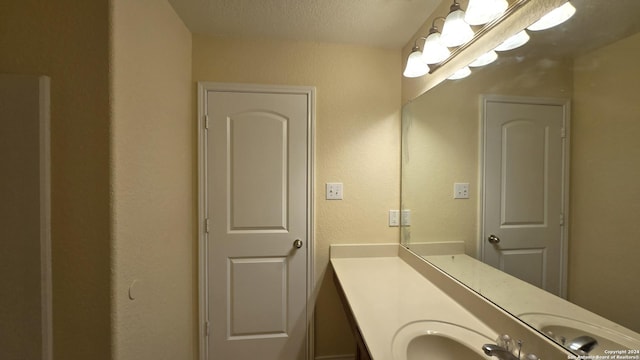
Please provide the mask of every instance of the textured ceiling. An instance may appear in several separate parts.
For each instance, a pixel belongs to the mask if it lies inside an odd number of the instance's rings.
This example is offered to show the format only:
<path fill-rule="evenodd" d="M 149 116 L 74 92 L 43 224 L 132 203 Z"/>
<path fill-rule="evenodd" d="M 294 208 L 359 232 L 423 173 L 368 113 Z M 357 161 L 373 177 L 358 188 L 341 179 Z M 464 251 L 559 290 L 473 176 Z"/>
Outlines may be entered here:
<path fill-rule="evenodd" d="M 194 33 L 224 36 L 273 38 L 310 41 L 348 43 L 393 48 L 400 48 L 405 45 L 438 5 L 441 0 L 168 0 L 190 30 Z"/>

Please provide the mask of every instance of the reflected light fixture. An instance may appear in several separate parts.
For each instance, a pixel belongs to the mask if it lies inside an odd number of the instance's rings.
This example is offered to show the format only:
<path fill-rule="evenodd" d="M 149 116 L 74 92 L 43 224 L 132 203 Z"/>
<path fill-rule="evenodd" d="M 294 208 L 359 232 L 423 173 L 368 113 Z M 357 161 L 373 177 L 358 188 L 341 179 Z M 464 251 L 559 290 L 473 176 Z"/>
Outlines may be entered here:
<path fill-rule="evenodd" d="M 528 42 L 530 38 L 526 30 L 522 30 L 522 31 L 510 37 L 497 47 L 496 46 L 495 51 L 506 51 L 514 49 L 524 45 Z"/>
<path fill-rule="evenodd" d="M 470 67 L 466 66 L 457 71 L 447 79 L 451 80 L 455 80 L 462 79 L 468 77 L 471 73 Z"/>
<path fill-rule="evenodd" d="M 457 0 L 454 1 L 450 8 L 450 12 L 446 18 L 441 35 L 441 40 L 444 45 L 448 47 L 457 47 L 467 42 L 473 38 L 474 33 L 469 24 L 465 22 L 464 18 L 466 13 L 461 8 Z"/>
<path fill-rule="evenodd" d="M 482 25 L 494 20 L 501 16 L 505 12 L 508 7 L 508 3 L 507 0 L 470 0 L 466 10 L 464 20 L 471 25 Z"/>
<path fill-rule="evenodd" d="M 498 58 L 498 54 L 494 51 L 493 50 L 486 53 L 479 57 L 473 62 L 468 66 L 473 67 L 479 67 L 487 65 L 493 62 Z"/>
<path fill-rule="evenodd" d="M 575 7 L 568 0 L 566 3 L 559 7 L 551 11 L 545 15 L 536 22 L 527 28 L 528 30 L 535 31 L 545 30 L 558 25 L 566 21 L 573 16 L 576 11 Z"/>
<path fill-rule="evenodd" d="M 406 67 L 403 73 L 403 76 L 410 78 L 420 77 L 428 73 L 429 69 L 428 65 L 422 61 L 422 53 L 417 45 L 418 44 L 414 44 L 411 53 L 408 58 L 407 62 Z"/>
<path fill-rule="evenodd" d="M 442 44 L 441 39 L 441 35 L 435 25 L 435 21 L 439 19 L 446 19 L 443 17 L 438 17 L 433 20 L 432 25 L 429 31 L 429 34 L 426 38 L 422 53 L 422 61 L 428 64 L 433 64 L 441 62 L 446 59 L 450 56 L 450 52 L 448 48 Z"/>

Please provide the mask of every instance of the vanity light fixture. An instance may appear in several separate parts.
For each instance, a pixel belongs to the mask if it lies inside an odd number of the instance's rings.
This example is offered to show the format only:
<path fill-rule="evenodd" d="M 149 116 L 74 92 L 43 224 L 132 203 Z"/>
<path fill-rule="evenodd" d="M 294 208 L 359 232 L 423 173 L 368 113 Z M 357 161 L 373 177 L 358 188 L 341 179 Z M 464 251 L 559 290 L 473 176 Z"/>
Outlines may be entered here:
<path fill-rule="evenodd" d="M 446 59 L 450 56 L 450 52 L 448 48 L 442 44 L 441 39 L 441 35 L 436 26 L 435 25 L 435 21 L 440 19 L 444 20 L 444 17 L 438 17 L 433 20 L 432 25 L 429 31 L 429 34 L 426 38 L 422 53 L 422 61 L 428 64 L 433 64 L 438 63 Z"/>
<path fill-rule="evenodd" d="M 455 80 L 462 79 L 468 77 L 471 73 L 471 69 L 467 66 L 465 66 L 457 71 L 447 79 L 451 80 Z"/>
<path fill-rule="evenodd" d="M 498 58 L 498 54 L 494 51 L 493 50 L 486 53 L 479 57 L 473 62 L 468 65 L 471 67 L 479 67 L 487 65 L 493 62 Z"/>
<path fill-rule="evenodd" d="M 506 51 L 514 49 L 524 45 L 528 42 L 530 38 L 526 30 L 522 30 L 522 31 L 510 37 L 497 47 L 496 46 L 495 51 Z"/>
<path fill-rule="evenodd" d="M 568 1 L 566 3 L 555 9 L 551 11 L 545 15 L 536 22 L 527 28 L 528 30 L 535 31 L 545 30 L 558 25 L 566 21 L 574 15 L 576 11 L 575 7 L 570 3 L 572 2 Z"/>
<path fill-rule="evenodd" d="M 482 25 L 494 20 L 502 15 L 508 7 L 508 3 L 507 0 L 469 0 L 464 19 L 470 25 Z"/>
<path fill-rule="evenodd" d="M 473 38 L 474 33 L 469 24 L 464 20 L 465 16 L 465 12 L 461 8 L 457 0 L 454 0 L 453 4 L 451 5 L 449 14 L 446 18 L 441 35 L 441 40 L 444 45 L 448 47 L 456 47 L 464 44 Z"/>
<path fill-rule="evenodd" d="M 409 56 L 407 62 L 406 67 L 403 73 L 403 76 L 410 78 L 420 77 L 428 73 L 430 69 L 426 63 L 422 61 L 422 53 L 416 43 L 415 43 Z"/>
<path fill-rule="evenodd" d="M 447 64 L 454 58 L 463 52 L 470 46 L 505 19 L 513 14 L 531 0 L 515 0 L 501 13 L 496 9 L 497 17 L 487 23 L 475 33 L 465 19 L 465 13 L 461 8 L 458 0 L 453 0 L 447 19 L 440 17 L 434 19 L 427 38 L 419 37 L 426 41 L 422 52 L 415 42 L 403 73 L 404 77 L 419 77 L 435 71 Z M 498 58 L 496 51 L 508 51 L 519 47 L 527 43 L 530 38 L 526 30 L 523 30 L 509 38 L 493 50 L 481 56 L 467 66 L 459 70 L 448 78 L 452 80 L 465 78 L 472 73 L 468 66 L 475 67 L 483 66 L 493 62 Z M 545 15 L 526 29 L 535 31 L 547 29 L 557 25 L 571 18 L 576 11 L 575 7 L 568 1 Z M 480 15 L 478 15 L 489 8 L 502 9 L 507 0 L 469 0 L 470 23 L 481 24 Z M 439 19 L 446 19 L 440 34 L 434 22 Z M 496 15 L 488 16 L 484 18 L 486 19 Z"/>

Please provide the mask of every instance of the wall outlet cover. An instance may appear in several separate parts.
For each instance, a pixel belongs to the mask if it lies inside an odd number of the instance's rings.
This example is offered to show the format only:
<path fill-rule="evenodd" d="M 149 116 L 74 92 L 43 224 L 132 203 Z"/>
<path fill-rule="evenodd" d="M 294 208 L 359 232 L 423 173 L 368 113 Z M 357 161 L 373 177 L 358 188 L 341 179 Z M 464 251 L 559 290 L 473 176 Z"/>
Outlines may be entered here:
<path fill-rule="evenodd" d="M 469 183 L 454 183 L 454 199 L 469 199 Z"/>
<path fill-rule="evenodd" d="M 326 199 L 329 200 L 342 200 L 343 198 L 343 184 L 341 183 L 326 183 Z"/>

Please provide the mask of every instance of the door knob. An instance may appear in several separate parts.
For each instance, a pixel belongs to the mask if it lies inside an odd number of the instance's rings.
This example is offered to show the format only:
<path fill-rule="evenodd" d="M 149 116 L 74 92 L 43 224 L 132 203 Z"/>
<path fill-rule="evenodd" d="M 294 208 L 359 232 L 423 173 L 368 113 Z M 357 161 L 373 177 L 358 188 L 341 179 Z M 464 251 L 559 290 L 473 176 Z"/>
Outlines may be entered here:
<path fill-rule="evenodd" d="M 303 245 L 303 244 L 302 240 L 298 239 L 297 239 L 293 242 L 293 246 L 298 249 L 302 247 Z"/>
<path fill-rule="evenodd" d="M 488 241 L 493 244 L 498 244 L 500 242 L 500 238 L 493 234 L 489 236 Z"/>

